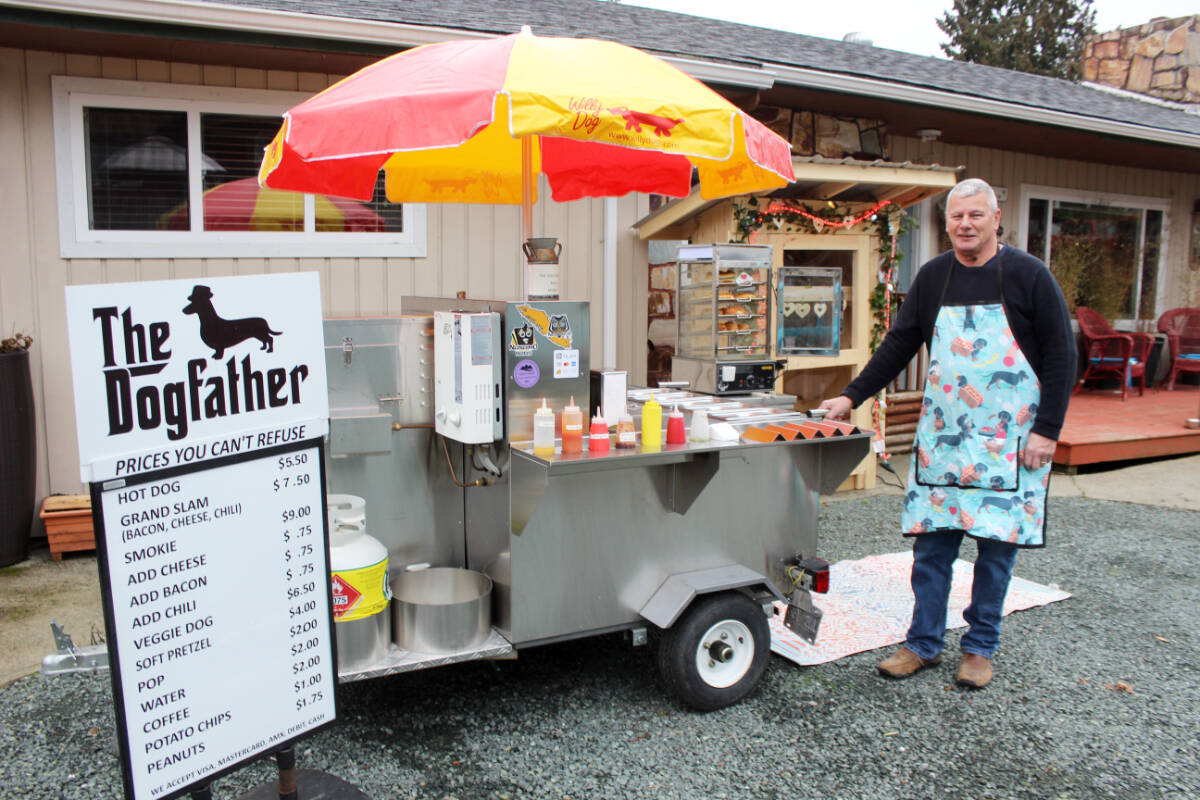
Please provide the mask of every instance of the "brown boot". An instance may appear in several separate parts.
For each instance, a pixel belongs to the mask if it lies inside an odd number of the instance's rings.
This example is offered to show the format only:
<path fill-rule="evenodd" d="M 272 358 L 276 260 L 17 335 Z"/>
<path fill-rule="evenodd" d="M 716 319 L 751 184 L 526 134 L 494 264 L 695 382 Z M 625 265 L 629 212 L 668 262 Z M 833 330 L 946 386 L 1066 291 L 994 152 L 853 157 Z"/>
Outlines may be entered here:
<path fill-rule="evenodd" d="M 975 689 L 982 689 L 992 680 L 993 671 L 990 659 L 973 653 L 964 654 L 956 675 L 956 681 L 958 685 Z"/>
<path fill-rule="evenodd" d="M 922 658 L 906 647 L 901 647 L 892 655 L 878 664 L 877 669 L 880 674 L 886 677 L 897 679 L 906 678 L 925 668 L 935 666 L 940 663 L 942 658 L 940 654 L 928 660 Z"/>

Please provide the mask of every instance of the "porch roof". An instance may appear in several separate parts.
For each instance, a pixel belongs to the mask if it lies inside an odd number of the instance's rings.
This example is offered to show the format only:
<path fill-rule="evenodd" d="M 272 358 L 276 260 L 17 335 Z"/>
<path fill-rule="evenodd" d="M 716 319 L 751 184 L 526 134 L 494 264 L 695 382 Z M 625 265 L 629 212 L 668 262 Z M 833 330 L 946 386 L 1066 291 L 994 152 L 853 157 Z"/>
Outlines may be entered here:
<path fill-rule="evenodd" d="M 910 162 L 865 161 L 850 159 L 829 159 L 814 155 L 810 157 L 793 157 L 795 182 L 769 195 L 771 197 L 816 202 L 835 201 L 843 203 L 874 203 L 890 200 L 903 208 L 948 190 L 956 184 L 961 167 L 914 164 Z M 659 237 L 668 229 L 691 219 L 726 199 L 708 200 L 701 198 L 698 185 L 687 197 L 675 199 L 638 221 L 633 226 L 642 240 Z"/>

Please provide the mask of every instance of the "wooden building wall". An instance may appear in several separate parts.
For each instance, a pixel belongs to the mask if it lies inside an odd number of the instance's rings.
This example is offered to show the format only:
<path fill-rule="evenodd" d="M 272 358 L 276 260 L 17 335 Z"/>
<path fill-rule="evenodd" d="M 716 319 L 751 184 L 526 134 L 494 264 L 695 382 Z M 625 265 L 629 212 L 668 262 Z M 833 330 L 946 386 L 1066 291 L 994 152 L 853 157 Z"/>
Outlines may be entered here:
<path fill-rule="evenodd" d="M 315 270 L 321 274 L 324 312 L 328 315 L 375 315 L 398 313 L 405 295 L 452 296 L 461 289 L 471 298 L 517 299 L 521 283 L 519 207 L 431 204 L 427 209 L 427 258 L 61 259 L 59 249 L 50 76 L 58 75 L 316 93 L 343 76 L 335 75 L 93 56 L 0 48 L 0 243 L 0 330 L 9 335 L 14 329 L 31 333 L 38 434 L 38 495 L 80 491 L 74 411 L 65 322 L 64 288 L 68 285 Z M 591 301 L 591 364 L 603 362 L 603 200 L 554 204 L 543 182 L 534 220 L 534 233 L 558 236 L 563 243 L 562 299 Z M 621 281 L 617 299 L 617 367 L 630 370 L 630 381 L 644 380 L 646 327 L 646 246 L 637 240 L 631 225 L 648 212 L 648 197 L 633 195 L 618 200 L 617 261 L 623 271 L 640 271 L 641 281 Z"/>

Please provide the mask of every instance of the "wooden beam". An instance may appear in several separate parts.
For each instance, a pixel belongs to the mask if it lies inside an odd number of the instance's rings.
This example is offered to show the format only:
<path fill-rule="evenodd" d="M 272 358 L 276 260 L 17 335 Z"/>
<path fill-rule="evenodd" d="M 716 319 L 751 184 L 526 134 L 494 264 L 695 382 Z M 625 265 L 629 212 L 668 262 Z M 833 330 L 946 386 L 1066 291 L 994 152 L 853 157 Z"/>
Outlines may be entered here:
<path fill-rule="evenodd" d="M 875 194 L 875 199 L 880 202 L 891 200 L 911 192 L 914 188 L 911 184 L 906 184 L 891 187 L 883 190 Z"/>
<path fill-rule="evenodd" d="M 792 160 L 796 181 L 847 182 L 861 183 L 939 186 L 950 190 L 957 182 L 956 171 L 949 169 L 935 169 L 923 166 L 909 167 L 897 167 L 835 163 L 814 163 L 803 160 Z"/>
<path fill-rule="evenodd" d="M 856 182 L 849 181 L 845 182 L 826 182 L 816 187 L 811 193 L 815 199 L 825 200 L 832 199 L 837 195 L 855 186 Z"/>
<path fill-rule="evenodd" d="M 634 225 L 638 232 L 639 240 L 655 238 L 665 230 L 673 226 L 699 214 L 710 207 L 717 204 L 721 200 L 709 200 L 702 198 L 698 188 L 686 197 L 676 199 L 644 218 Z"/>

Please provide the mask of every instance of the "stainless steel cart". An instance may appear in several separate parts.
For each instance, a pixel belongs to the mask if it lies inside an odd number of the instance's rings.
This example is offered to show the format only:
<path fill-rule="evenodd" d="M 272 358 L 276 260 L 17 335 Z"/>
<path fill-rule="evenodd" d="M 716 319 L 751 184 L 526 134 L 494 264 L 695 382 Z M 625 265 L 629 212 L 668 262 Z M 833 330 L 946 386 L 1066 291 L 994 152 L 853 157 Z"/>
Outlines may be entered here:
<path fill-rule="evenodd" d="M 787 568 L 818 553 L 818 493 L 833 491 L 869 451 L 869 433 L 857 432 L 771 443 L 715 442 L 668 445 L 658 452 L 614 450 L 607 454 L 535 456 L 528 438 L 509 438 L 529 427 L 511 416 L 529 414 L 537 387 L 526 393 L 511 382 L 515 359 L 505 355 L 504 440 L 464 445 L 433 433 L 431 305 L 496 311 L 504 321 L 505 340 L 518 321 L 512 304 L 446 300 L 421 302 L 416 313 L 405 317 L 327 320 L 326 341 L 332 415 L 328 467 L 328 490 L 365 496 L 369 532 L 387 546 L 393 571 L 418 562 L 483 571 L 494 579 L 492 630 L 485 642 L 456 653 L 420 654 L 391 646 L 386 657 L 364 668 L 340 672 L 341 681 L 351 681 L 470 659 L 509 657 L 522 648 L 621 630 L 633 631 L 634 642 L 644 642 L 651 627 L 663 629 L 658 659 L 667 684 L 686 703 L 705 710 L 728 705 L 753 690 L 770 654 L 767 613 L 794 588 Z M 586 327 L 576 324 L 572 348 L 587 352 Z M 805 421 L 803 414 L 779 414 L 776 408 L 770 422 Z M 761 422 L 750 418 L 728 423 L 737 431 Z M 553 304 L 536 304 L 551 316 L 562 311 Z M 575 398 L 586 408 L 586 387 Z"/>

